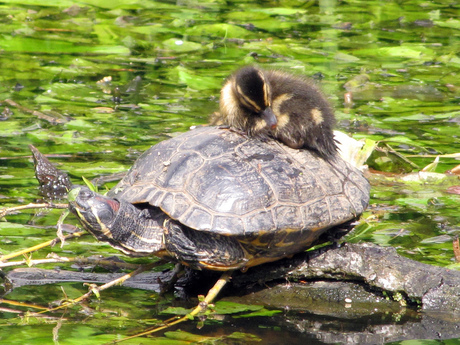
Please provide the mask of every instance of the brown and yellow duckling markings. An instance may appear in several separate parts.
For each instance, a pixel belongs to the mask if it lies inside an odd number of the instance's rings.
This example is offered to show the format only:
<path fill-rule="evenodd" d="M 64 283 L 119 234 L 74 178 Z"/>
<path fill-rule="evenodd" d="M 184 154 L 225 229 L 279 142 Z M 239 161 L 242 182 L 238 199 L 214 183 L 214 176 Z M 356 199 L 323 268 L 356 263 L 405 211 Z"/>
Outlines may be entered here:
<path fill-rule="evenodd" d="M 317 86 L 310 80 L 284 72 L 264 70 L 250 65 L 241 69 L 231 75 L 221 90 L 220 111 L 211 118 L 211 124 L 218 125 L 227 125 L 245 132 L 250 136 L 264 138 L 268 137 L 275 138 L 292 148 L 302 148 L 314 150 L 324 158 L 329 158 L 335 155 L 337 148 L 333 133 L 335 122 L 333 110 L 326 98 Z"/>

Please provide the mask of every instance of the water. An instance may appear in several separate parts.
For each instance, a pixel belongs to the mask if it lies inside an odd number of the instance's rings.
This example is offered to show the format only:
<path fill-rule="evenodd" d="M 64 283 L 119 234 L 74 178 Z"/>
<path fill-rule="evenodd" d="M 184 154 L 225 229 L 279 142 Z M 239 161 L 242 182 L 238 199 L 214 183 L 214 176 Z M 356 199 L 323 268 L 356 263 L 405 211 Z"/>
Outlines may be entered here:
<path fill-rule="evenodd" d="M 77 182 L 84 176 L 89 179 L 126 170 L 140 153 L 152 145 L 193 125 L 205 124 L 209 115 L 218 108 L 219 90 L 226 76 L 243 64 L 256 63 L 267 68 L 281 68 L 316 79 L 336 109 L 339 129 L 354 136 L 379 141 L 379 147 L 393 149 L 413 163 L 395 161 L 394 155 L 375 153 L 368 162 L 371 168 L 396 175 L 372 174 L 372 207 L 362 216 L 365 220 L 348 239 L 394 246 L 401 254 L 426 263 L 447 266 L 455 264 L 451 241 L 459 234 L 458 195 L 447 191 L 458 184 L 456 177 L 437 176 L 436 180 L 407 182 L 399 177 L 432 163 L 436 155 L 442 156 L 435 171 L 441 174 L 457 165 L 458 159 L 442 155 L 459 153 L 459 69 L 460 23 L 458 2 L 436 1 L 271 1 L 226 3 L 221 1 L 129 1 L 55 1 L 51 4 L 30 0 L 16 0 L 0 3 L 0 101 L 0 198 L 2 207 L 35 202 L 39 197 L 28 145 L 36 146 Z M 99 343 L 113 339 L 115 334 L 130 334 L 153 323 L 157 310 L 176 303 L 172 298 L 161 300 L 153 293 L 128 288 L 116 288 L 103 294 L 102 300 L 68 310 L 62 325 L 57 319 L 17 318 L 16 310 L 28 309 L 5 305 L 1 323 L 4 329 L 0 338 L 5 343 L 49 344 L 54 328 L 61 344 L 74 342 Z M 336 342 L 340 340 L 314 330 L 314 325 L 327 325 L 344 324 L 343 319 L 309 314 L 306 310 L 261 317 L 235 319 L 227 315 L 223 321 L 210 321 L 198 332 L 193 321 L 182 325 L 181 329 L 208 336 L 228 335 L 235 331 L 256 335 L 265 343 Z M 0 251 L 4 254 L 54 238 L 59 211 L 54 210 L 42 216 L 28 210 L 6 217 L 7 222 L 0 222 Z M 50 251 L 65 256 L 101 254 L 123 256 L 109 247 L 87 237 L 67 243 L 62 250 L 56 246 L 34 253 L 32 259 L 44 258 Z M 59 284 L 17 288 L 4 298 L 44 305 L 65 296 Z M 402 313 L 386 318 L 373 332 L 398 324 L 415 322 Z M 74 299 L 86 291 L 81 283 L 65 283 L 65 293 Z M 353 320 L 362 332 L 369 320 Z M 351 104 L 343 103 L 346 91 L 354 96 Z M 121 104 L 114 103 L 114 96 L 121 97 Z M 68 265 L 44 265 L 68 269 Z M 103 82 L 103 77 L 111 77 L 111 82 Z M 144 344 L 156 341 L 143 339 Z"/>

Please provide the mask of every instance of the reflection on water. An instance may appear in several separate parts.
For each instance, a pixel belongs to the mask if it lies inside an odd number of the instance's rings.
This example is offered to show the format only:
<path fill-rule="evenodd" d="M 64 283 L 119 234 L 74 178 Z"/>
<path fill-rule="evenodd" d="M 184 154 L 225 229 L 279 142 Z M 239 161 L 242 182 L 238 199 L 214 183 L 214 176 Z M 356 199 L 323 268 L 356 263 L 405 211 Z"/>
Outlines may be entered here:
<path fill-rule="evenodd" d="M 459 152 L 458 136 L 460 85 L 458 79 L 460 60 L 456 54 L 460 42 L 459 5 L 454 2 L 401 1 L 242 1 L 227 3 L 220 1 L 132 1 L 128 3 L 109 1 L 86 2 L 56 1 L 42 6 L 16 0 L 0 5 L 0 86 L 0 198 L 2 207 L 31 202 L 39 198 L 28 145 L 32 144 L 70 174 L 74 182 L 127 170 L 136 157 L 151 145 L 195 125 L 205 124 L 209 114 L 217 109 L 219 90 L 227 75 L 243 64 L 257 63 L 267 68 L 280 68 L 315 78 L 335 106 L 339 129 L 353 134 L 355 138 L 367 138 L 388 144 L 421 168 L 432 162 L 435 155 Z M 348 239 L 395 246 L 401 254 L 429 263 L 445 266 L 454 263 L 451 240 L 459 234 L 458 197 L 445 191 L 458 183 L 456 179 L 410 183 L 374 175 L 371 212 L 364 216 L 368 219 Z M 307 309 L 287 312 L 272 317 L 240 318 L 226 317 L 222 323 L 209 322 L 201 331 L 194 328 L 195 323 L 183 324 L 180 328 L 210 336 L 237 331 L 255 334 L 266 343 L 383 343 L 423 337 L 433 339 L 459 337 L 458 328 L 446 317 L 393 313 L 350 320 L 312 313 Z M 59 331 L 61 341 L 76 338 L 87 343 L 109 341 L 117 331 L 124 334 L 146 327 L 159 309 L 177 302 L 170 299 L 158 300 L 142 290 L 120 288 L 103 294 L 101 305 L 96 301 L 68 313 Z M 59 213 L 55 210 L 41 217 L 27 211 L 6 218 L 0 225 L 0 252 L 7 253 L 53 238 Z M 2 314 L 5 328 L 0 337 L 3 343 L 43 343 L 40 337 L 50 342 L 54 326 L 42 324 L 43 319 L 23 327 L 12 308 Z M 109 247 L 86 238 L 68 243 L 64 248 L 48 248 L 32 256 L 39 259 L 50 252 L 66 255 L 121 255 Z M 5 298 L 45 304 L 64 297 L 58 285 L 23 287 L 12 291 Z M 456 159 L 443 157 L 435 171 L 442 173 L 458 164 Z M 74 298 L 83 292 L 80 284 L 65 285 L 66 294 Z M 110 326 L 101 325 L 97 318 L 110 320 Z M 437 328 L 437 333 L 419 333 Z M 107 332 L 111 337 L 97 338 Z M 413 169 L 413 165 L 404 165 L 404 169 Z"/>

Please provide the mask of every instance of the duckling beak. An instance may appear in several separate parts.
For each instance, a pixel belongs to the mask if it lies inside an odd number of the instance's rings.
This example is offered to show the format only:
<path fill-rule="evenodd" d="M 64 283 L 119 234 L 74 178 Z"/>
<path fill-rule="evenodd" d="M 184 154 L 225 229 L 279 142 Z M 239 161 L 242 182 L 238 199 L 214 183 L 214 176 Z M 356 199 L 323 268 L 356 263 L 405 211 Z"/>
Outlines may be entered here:
<path fill-rule="evenodd" d="M 272 107 L 268 107 L 262 112 L 261 116 L 262 118 L 266 123 L 267 127 L 271 129 L 272 130 L 276 129 L 277 125 L 277 119 L 271 108 Z"/>

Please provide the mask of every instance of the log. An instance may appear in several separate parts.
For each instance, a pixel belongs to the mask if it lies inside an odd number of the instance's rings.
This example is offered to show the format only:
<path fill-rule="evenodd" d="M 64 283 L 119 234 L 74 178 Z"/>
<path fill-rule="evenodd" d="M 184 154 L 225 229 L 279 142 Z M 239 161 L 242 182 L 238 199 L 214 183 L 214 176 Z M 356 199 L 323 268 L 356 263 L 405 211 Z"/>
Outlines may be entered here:
<path fill-rule="evenodd" d="M 407 305 L 418 305 L 422 310 L 460 314 L 460 272 L 418 262 L 399 255 L 393 247 L 381 247 L 370 243 L 356 244 L 346 243 L 340 247 L 334 248 L 328 247 L 315 251 L 302 253 L 292 258 L 268 264 L 263 267 L 253 269 L 244 274 L 239 274 L 233 278 L 232 282 L 236 288 L 256 283 L 261 284 L 280 279 L 286 279 L 291 281 L 306 280 L 329 280 L 344 281 L 363 284 L 378 294 L 385 292 L 391 296 L 404 299 Z"/>
<path fill-rule="evenodd" d="M 394 300 L 402 307 L 411 306 L 426 311 L 447 313 L 460 315 L 460 272 L 417 262 L 401 256 L 391 247 L 381 247 L 370 243 L 356 244 L 346 243 L 339 247 L 330 246 L 296 255 L 292 258 L 254 267 L 245 272 L 235 272 L 229 285 L 225 290 L 225 295 L 253 295 L 257 292 L 266 290 L 261 300 L 266 301 L 272 300 L 270 295 L 279 297 L 280 291 L 273 288 L 277 286 L 287 286 L 292 292 L 297 285 L 306 295 L 305 286 L 309 283 L 316 292 L 321 285 L 325 293 L 323 298 L 315 292 L 316 300 L 331 299 L 330 289 L 336 290 L 334 281 L 341 283 L 339 290 L 345 291 L 344 284 L 349 285 L 351 291 L 355 291 L 360 285 L 368 293 L 367 300 L 371 295 L 378 304 L 386 300 Z M 66 281 L 77 281 L 105 283 L 120 276 L 122 274 L 111 273 L 103 274 L 42 270 L 35 268 L 21 268 L 10 271 L 7 276 L 13 287 L 32 284 L 56 283 Z M 191 271 L 178 282 L 177 286 L 185 288 L 190 295 L 206 292 L 209 286 L 213 284 L 220 273 L 205 271 Z M 142 273 L 124 284 L 136 288 L 158 290 L 157 280 L 166 281 L 171 277 L 170 272 Z M 334 299 L 345 301 L 347 295 L 342 294 Z M 288 302 L 279 304 L 291 307 Z"/>
<path fill-rule="evenodd" d="M 374 344 L 417 339 L 448 339 L 460 337 L 460 272 L 420 263 L 398 255 L 395 249 L 365 243 L 325 247 L 320 249 L 299 254 L 291 258 L 251 268 L 246 273 L 235 272 L 221 299 L 242 303 L 257 304 L 284 309 L 284 313 L 266 319 L 268 328 L 290 329 L 286 336 L 293 337 L 293 343 L 301 340 L 306 343 L 319 340 L 323 343 Z M 46 284 L 67 281 L 76 281 L 104 283 L 119 277 L 122 273 L 88 273 L 38 269 L 34 268 L 21 268 L 8 272 L 7 277 L 13 288 L 24 285 Z M 176 285 L 180 292 L 197 293 L 191 288 L 199 286 L 200 293 L 206 293 L 208 286 L 213 284 L 219 275 L 208 271 L 199 272 L 190 270 Z M 171 272 L 149 272 L 138 275 L 123 284 L 135 288 L 159 291 L 158 278 L 164 281 L 171 278 Z M 247 319 L 231 319 L 233 327 L 245 327 Z M 190 307 L 196 304 L 196 300 L 188 300 L 185 304 Z M 290 310 L 301 310 L 303 313 L 290 313 Z"/>

